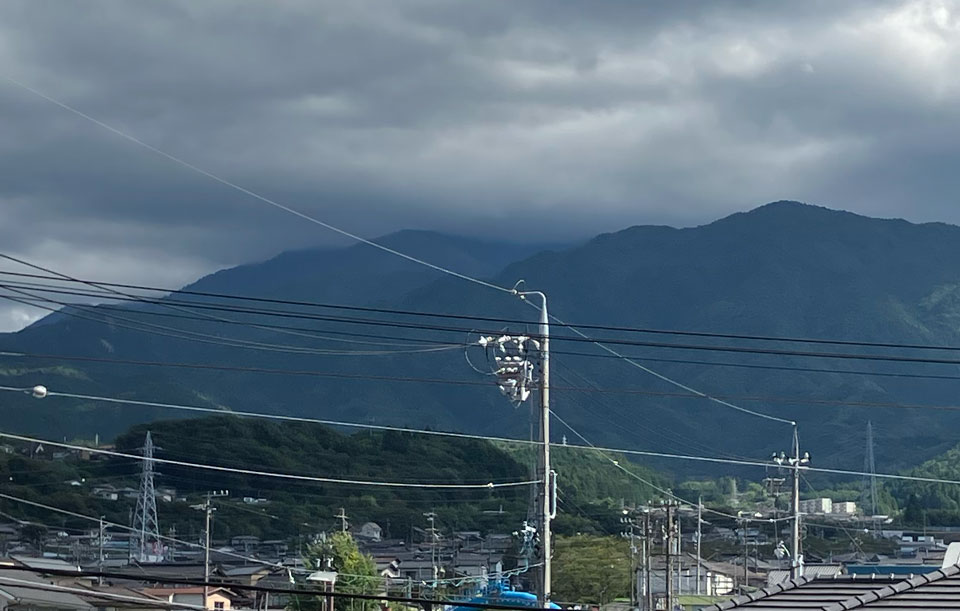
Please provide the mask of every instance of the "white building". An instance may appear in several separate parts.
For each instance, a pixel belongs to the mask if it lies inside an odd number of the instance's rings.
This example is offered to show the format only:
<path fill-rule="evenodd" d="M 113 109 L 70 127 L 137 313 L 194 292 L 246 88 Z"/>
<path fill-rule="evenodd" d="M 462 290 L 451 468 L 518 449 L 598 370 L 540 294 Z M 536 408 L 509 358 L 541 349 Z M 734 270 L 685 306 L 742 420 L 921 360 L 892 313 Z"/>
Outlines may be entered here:
<path fill-rule="evenodd" d="M 818 499 L 801 500 L 799 504 L 800 512 L 804 514 L 828 514 L 833 512 L 833 501 L 829 498 L 816 498 Z"/>
<path fill-rule="evenodd" d="M 855 515 L 857 512 L 857 502 L 849 501 L 847 502 L 834 502 L 832 508 L 832 513 L 846 515 Z"/>

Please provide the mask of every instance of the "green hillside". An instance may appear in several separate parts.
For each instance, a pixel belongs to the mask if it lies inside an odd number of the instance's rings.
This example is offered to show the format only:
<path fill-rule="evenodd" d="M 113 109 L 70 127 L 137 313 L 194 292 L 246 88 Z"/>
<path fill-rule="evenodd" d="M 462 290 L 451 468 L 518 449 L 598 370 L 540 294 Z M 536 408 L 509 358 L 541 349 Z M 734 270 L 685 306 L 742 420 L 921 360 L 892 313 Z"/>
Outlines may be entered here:
<path fill-rule="evenodd" d="M 525 456 L 485 441 L 383 432 L 345 434 L 319 425 L 268 422 L 225 416 L 140 424 L 117 438 L 117 451 L 136 454 L 149 427 L 160 459 L 341 479 L 410 483 L 480 484 L 526 480 L 529 469 Z M 217 535 L 252 534 L 266 538 L 295 536 L 305 531 L 333 528 L 335 512 L 343 506 L 354 524 L 377 520 L 388 536 L 404 538 L 413 526 L 423 526 L 422 512 L 436 511 L 438 527 L 448 530 L 502 531 L 517 527 L 526 515 L 529 487 L 437 490 L 418 486 L 401 488 L 332 483 L 301 482 L 203 470 L 159 462 L 156 486 L 175 488 L 184 501 L 162 502 L 157 506 L 165 529 L 175 526 L 178 533 L 198 533 L 201 515 L 191 508 L 207 490 L 229 490 L 231 498 L 221 501 Z M 15 453 L 0 455 L 0 473 L 6 493 L 92 516 L 105 515 L 110 520 L 125 524 L 134 500 L 101 501 L 90 495 L 97 486 L 137 487 L 139 461 L 117 457 L 86 461 L 73 458 L 57 460 L 31 458 Z M 649 498 L 649 491 L 640 482 L 625 479 L 602 458 L 558 452 L 557 467 L 569 506 L 564 506 L 557 532 L 576 529 L 600 532 L 616 524 L 619 501 Z M 89 524 L 3 499 L 0 505 L 8 515 L 39 520 L 53 528 L 89 528 Z M 243 497 L 266 499 L 266 504 L 243 504 Z M 607 498 L 597 502 L 596 491 L 605 491 Z M 647 476 L 664 482 L 654 474 L 636 468 Z"/>
<path fill-rule="evenodd" d="M 580 246 L 536 254 L 426 233 L 397 234 L 389 244 L 511 286 L 519 279 L 550 295 L 551 312 L 566 320 L 637 327 L 960 346 L 960 227 L 877 219 L 791 202 L 780 202 L 694 228 L 636 227 L 598 237 Z M 226 325 L 155 306 L 139 306 L 123 313 L 134 320 L 230 340 L 224 345 L 132 330 L 118 323 L 115 310 L 99 310 L 99 322 L 59 315 L 16 334 L 0 337 L 0 349 L 43 354 L 243 368 L 247 371 L 4 357 L 2 376 L 8 384 L 27 386 L 40 382 L 59 390 L 215 407 L 525 437 L 528 411 L 514 409 L 465 362 L 460 351 L 362 356 L 302 354 L 229 345 L 236 340 L 339 351 L 394 348 L 410 340 L 463 343 L 476 335 L 482 323 L 371 313 L 377 325 L 313 319 L 279 319 L 310 331 L 293 335 L 252 326 Z M 803 444 L 824 467 L 859 468 L 863 463 L 863 437 L 867 419 L 874 421 L 877 460 L 887 471 L 912 467 L 953 447 L 960 411 L 887 409 L 872 403 L 934 404 L 952 402 L 956 394 L 955 366 L 626 346 L 621 350 L 648 366 L 704 391 L 735 397 L 748 408 L 799 421 Z M 677 389 L 582 342 L 563 341 L 571 332 L 554 327 L 552 409 L 581 434 L 601 445 L 703 455 L 762 457 L 790 447 L 790 427 L 697 399 L 665 396 Z M 535 321 L 535 312 L 510 296 L 439 274 L 362 247 L 282 256 L 262 265 L 241 267 L 200 280 L 193 289 L 527 320 Z M 5 428 L 59 437 L 113 435 L 133 424 L 174 415 L 163 410 L 60 399 L 41 402 L 11 394 L 0 399 Z M 954 357 L 946 352 L 661 336 L 593 331 L 598 337 L 762 349 Z M 678 474 L 754 474 L 717 464 L 661 461 L 655 467 Z M 278 322 L 277 318 L 225 312 L 234 322 Z M 303 306 L 277 306 L 287 314 L 332 312 Z M 489 323 L 492 332 L 526 325 Z M 574 433 L 556 425 L 554 442 Z M 415 381 L 448 379 L 456 384 Z M 901 374 L 935 376 L 918 380 Z M 450 324 L 453 330 L 428 329 Z"/>

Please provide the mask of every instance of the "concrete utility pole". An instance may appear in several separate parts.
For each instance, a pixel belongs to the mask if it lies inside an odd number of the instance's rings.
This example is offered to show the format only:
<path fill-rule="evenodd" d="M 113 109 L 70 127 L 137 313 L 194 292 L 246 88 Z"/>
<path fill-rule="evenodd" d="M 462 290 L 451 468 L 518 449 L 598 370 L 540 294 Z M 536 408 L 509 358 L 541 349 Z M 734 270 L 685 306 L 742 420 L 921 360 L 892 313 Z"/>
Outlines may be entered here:
<path fill-rule="evenodd" d="M 793 456 L 787 456 L 782 452 L 773 456 L 773 461 L 779 466 L 788 465 L 792 472 L 793 480 L 791 505 L 792 511 L 792 521 L 791 578 L 796 579 L 803 576 L 803 557 L 801 551 L 799 491 L 800 469 L 810 463 L 810 455 L 806 452 L 801 455 L 799 445 L 798 428 L 794 424 L 793 439 Z"/>
<path fill-rule="evenodd" d="M 210 568 L 211 531 L 212 513 L 215 509 L 212 504 L 212 498 L 228 496 L 229 492 L 225 490 L 219 491 L 207 491 L 206 498 L 203 508 L 205 513 L 205 533 L 204 556 L 204 580 L 203 603 L 204 609 L 208 608 Z"/>
<path fill-rule="evenodd" d="M 98 549 L 98 572 L 102 574 L 104 562 L 104 544 L 105 528 L 104 517 L 100 515 L 99 522 Z M 103 579 L 102 575 L 98 577 L 98 585 L 103 585 Z"/>
<path fill-rule="evenodd" d="M 702 560 L 701 553 L 701 546 L 702 530 L 701 526 L 703 522 L 702 517 L 702 497 L 698 496 L 696 544 L 696 560 L 697 564 L 696 569 L 696 586 L 695 593 L 700 596 L 701 592 L 701 564 Z"/>
<path fill-rule="evenodd" d="M 541 363 L 540 379 L 541 435 L 542 442 L 541 467 L 540 475 L 542 483 L 541 516 L 541 528 L 540 537 L 542 560 L 542 576 L 537 600 L 544 609 L 549 604 L 552 586 L 551 562 L 552 558 L 551 521 L 553 516 L 552 491 L 555 480 L 551 469 L 550 454 L 550 418 L 549 395 L 549 318 L 547 306 L 547 297 L 543 292 L 534 292 L 519 293 L 523 299 L 528 295 L 538 295 L 541 299 L 539 334 Z"/>
<path fill-rule="evenodd" d="M 673 503 L 668 501 L 666 504 L 666 524 L 665 579 L 666 609 L 672 611 L 674 598 L 673 594 L 673 553 L 674 531 L 674 524 Z"/>
<path fill-rule="evenodd" d="M 555 490 L 556 486 L 556 474 L 551 470 L 550 449 L 550 417 L 549 318 L 546 295 L 539 291 L 519 291 L 522 280 L 512 290 L 513 294 L 525 301 L 532 295 L 542 300 L 540 305 L 539 336 L 535 338 L 523 336 L 481 336 L 479 345 L 488 351 L 488 360 L 492 349 L 495 363 L 494 374 L 501 392 L 517 407 L 529 398 L 533 384 L 534 364 L 528 357 L 532 353 L 538 353 L 540 364 L 539 386 L 540 402 L 540 416 L 539 420 L 541 448 L 537 475 L 540 485 L 540 493 L 536 508 L 541 557 L 539 582 L 537 586 L 538 604 L 545 608 L 550 600 L 552 573 L 551 568 L 552 558 L 551 522 L 556 512 Z"/>
<path fill-rule="evenodd" d="M 427 531 L 430 535 L 431 561 L 431 572 L 433 583 L 433 587 L 436 588 L 438 578 L 437 547 L 438 537 L 435 525 L 436 513 L 432 511 L 423 514 L 427 519 L 430 525 Z"/>
<path fill-rule="evenodd" d="M 652 563 L 653 533 L 649 510 L 646 510 L 644 516 L 644 565 L 645 569 L 644 582 L 644 611 L 653 611 L 654 607 L 652 585 Z"/>
<path fill-rule="evenodd" d="M 743 584 L 741 594 L 746 594 L 746 591 L 749 584 L 748 567 L 748 550 L 747 527 L 747 520 L 741 520 L 741 534 L 743 541 Z"/>
<path fill-rule="evenodd" d="M 348 528 L 348 517 L 345 512 L 345 509 L 341 507 L 338 512 L 334 517 L 341 521 L 341 532 L 347 532 Z"/>
<path fill-rule="evenodd" d="M 624 508 L 621 512 L 625 515 L 621 519 L 621 523 L 624 524 L 626 529 L 620 533 L 621 537 L 628 538 L 630 543 L 630 552 L 631 556 L 630 571 L 631 588 L 630 597 L 631 606 L 638 606 L 639 594 L 638 580 L 637 575 L 639 574 L 640 566 L 638 559 L 638 551 L 635 529 L 635 520 L 630 514 L 630 510 Z"/>

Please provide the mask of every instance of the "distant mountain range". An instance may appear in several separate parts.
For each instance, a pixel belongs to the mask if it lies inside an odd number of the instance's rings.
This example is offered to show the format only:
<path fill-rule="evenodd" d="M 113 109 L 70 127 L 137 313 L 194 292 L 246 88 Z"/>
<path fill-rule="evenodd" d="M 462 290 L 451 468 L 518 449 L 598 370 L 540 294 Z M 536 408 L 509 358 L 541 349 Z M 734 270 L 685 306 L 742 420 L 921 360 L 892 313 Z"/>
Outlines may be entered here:
<path fill-rule="evenodd" d="M 551 312 L 568 322 L 738 334 L 960 346 L 960 227 L 876 219 L 793 202 L 778 202 L 692 229 L 641 225 L 568 246 L 502 244 L 420 231 L 403 231 L 378 240 L 389 247 L 508 287 L 520 279 L 549 295 Z M 214 309 L 189 311 L 143 304 L 74 312 L 97 321 L 59 313 L 18 333 L 0 336 L 0 350 L 106 359 L 214 364 L 237 368 L 297 370 L 297 375 L 45 359 L 4 357 L 0 374 L 5 385 L 45 384 L 59 390 L 216 407 L 525 437 L 528 411 L 511 407 L 466 361 L 461 350 L 383 355 L 303 354 L 277 351 L 277 345 L 363 352 L 410 349 L 410 339 L 434 338 L 443 342 L 473 341 L 480 331 L 523 330 L 520 324 L 427 318 L 246 302 L 240 305 L 282 310 L 286 317 L 259 317 L 216 309 L 222 300 L 196 297 Z M 862 467 L 866 421 L 873 421 L 878 468 L 889 470 L 917 464 L 952 447 L 960 420 L 958 411 L 874 407 L 875 403 L 954 404 L 960 373 L 956 365 L 830 358 L 617 345 L 646 366 L 703 391 L 729 397 L 748 408 L 799 422 L 802 440 L 820 466 Z M 699 399 L 672 396 L 676 388 L 585 343 L 560 340 L 573 334 L 555 325 L 553 399 L 557 415 L 595 443 L 688 454 L 761 457 L 790 446 L 790 427 Z M 346 248 L 288 252 L 266 262 L 220 271 L 187 287 L 194 291 L 501 318 L 535 322 L 537 313 L 509 295 L 449 277 L 365 245 Z M 42 401 L 7 394 L 0 399 L 4 428 L 56 437 L 116 433 L 137 422 L 184 415 L 167 411 L 54 398 Z M 955 359 L 956 352 L 658 335 L 588 330 L 600 337 L 656 343 Z M 702 463 L 657 463 L 676 472 L 715 472 L 722 467 Z M 315 319 L 319 315 L 334 318 L 364 317 L 407 325 L 400 327 Z M 280 331 L 203 319 L 210 316 L 290 327 Z M 557 442 L 580 440 L 557 422 L 554 427 Z M 440 379 L 467 381 L 462 386 L 427 381 Z M 148 323 L 153 334 L 128 328 Z M 894 377 L 919 373 L 940 378 Z M 448 332 L 417 327 L 457 327 Z M 307 311 L 314 319 L 289 317 Z"/>

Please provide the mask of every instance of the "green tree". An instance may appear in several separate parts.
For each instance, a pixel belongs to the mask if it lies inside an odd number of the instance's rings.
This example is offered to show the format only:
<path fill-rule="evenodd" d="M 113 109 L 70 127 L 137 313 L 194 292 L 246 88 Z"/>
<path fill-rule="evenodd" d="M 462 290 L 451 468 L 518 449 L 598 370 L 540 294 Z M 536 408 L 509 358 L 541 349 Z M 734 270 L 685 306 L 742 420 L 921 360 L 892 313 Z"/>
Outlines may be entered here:
<path fill-rule="evenodd" d="M 617 598 L 630 597 L 631 561 L 628 542 L 620 538 L 579 535 L 574 537 L 557 537 L 554 548 L 554 574 L 553 579 L 554 599 L 559 601 L 604 604 Z"/>
<path fill-rule="evenodd" d="M 312 569 L 337 571 L 337 578 L 335 591 L 354 594 L 376 594 L 382 591 L 382 579 L 378 574 L 374 560 L 360 552 L 352 536 L 347 532 L 338 532 L 326 537 L 324 541 L 309 545 L 304 556 L 305 565 Z M 338 596 L 333 604 L 336 611 L 372 611 L 378 608 L 376 601 L 352 599 Z M 298 596 L 290 603 L 289 608 L 299 611 L 318 611 L 321 607 L 321 598 L 316 596 Z"/>

